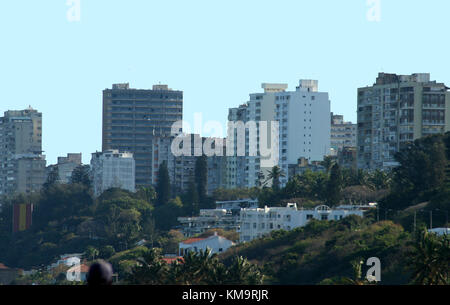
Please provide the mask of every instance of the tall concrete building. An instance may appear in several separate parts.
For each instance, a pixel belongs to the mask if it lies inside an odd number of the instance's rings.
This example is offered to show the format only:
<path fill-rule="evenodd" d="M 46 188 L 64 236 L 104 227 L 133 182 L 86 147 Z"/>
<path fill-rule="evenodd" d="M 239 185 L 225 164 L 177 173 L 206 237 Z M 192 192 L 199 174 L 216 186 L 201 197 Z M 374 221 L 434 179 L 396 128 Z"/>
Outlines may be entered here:
<path fill-rule="evenodd" d="M 325 155 L 330 154 L 330 102 L 328 98 L 328 93 L 318 92 L 318 81 L 300 80 L 300 84 L 295 91 L 287 92 L 287 84 L 262 84 L 263 93 L 250 94 L 250 99 L 247 103 L 236 108 L 229 109 L 229 121 L 235 123 L 242 122 L 246 126 L 245 133 L 239 134 L 238 129 L 228 129 L 227 150 L 227 157 L 233 151 L 233 156 L 227 159 L 227 188 L 245 187 L 249 188 L 261 185 L 268 178 L 268 173 L 274 165 L 279 165 L 286 175 L 281 184 L 286 184 L 288 177 L 288 164 L 297 164 L 298 159 L 303 157 L 311 161 L 321 161 Z M 238 153 L 239 147 L 243 142 L 245 146 L 244 156 Z M 256 132 L 251 132 L 252 123 L 256 125 Z M 257 153 L 252 155 L 251 149 L 256 146 Z"/>
<path fill-rule="evenodd" d="M 408 144 L 408 143 L 424 136 L 450 131 L 450 92 L 445 84 L 430 80 L 430 74 L 426 73 L 403 75 L 379 73 L 375 83 L 371 86 L 358 89 L 358 128 L 357 149 L 358 167 L 364 169 L 389 169 L 398 165 L 393 155 Z"/>
<path fill-rule="evenodd" d="M 92 154 L 91 165 L 91 171 L 94 193 L 95 196 L 99 196 L 105 191 L 110 188 L 119 188 L 133 192 L 135 191 L 135 162 L 131 153 L 124 152 L 120 152 L 117 150 L 109 150 L 102 152 L 97 152 Z"/>
<path fill-rule="evenodd" d="M 280 179 L 281 185 L 285 185 L 290 177 L 288 176 L 289 168 L 289 164 L 297 164 L 299 158 L 303 157 L 310 162 L 315 161 L 322 161 L 325 156 L 330 154 L 330 135 L 331 131 L 330 112 L 330 102 L 328 93 L 318 91 L 318 80 L 300 80 L 299 85 L 295 91 L 278 93 L 276 95 L 276 120 L 280 122 L 279 129 L 279 165 L 285 176 Z"/>
<path fill-rule="evenodd" d="M 272 122 L 275 122 L 275 101 L 277 93 L 284 92 L 289 85 L 285 84 L 263 83 L 261 87 L 264 89 L 264 93 L 256 93 L 250 94 L 250 99 L 247 103 L 235 108 L 230 108 L 228 118 L 229 122 L 234 123 L 236 127 L 241 121 L 245 128 L 245 132 L 239 132 L 238 128 L 228 129 L 227 148 L 227 179 L 226 184 L 228 188 L 244 187 L 249 188 L 257 186 L 264 182 L 262 177 L 267 175 L 273 165 L 270 160 L 274 155 L 278 156 L 278 151 L 273 151 L 271 146 L 272 136 L 272 132 L 278 132 L 272 127 Z M 266 128 L 266 138 L 262 139 L 262 128 Z M 253 125 L 256 127 L 256 132 L 250 132 Z M 252 148 L 256 148 L 256 153 L 251 152 Z M 265 154 L 271 150 L 270 157 Z M 261 149 L 267 150 L 263 154 Z"/>
<path fill-rule="evenodd" d="M 46 178 L 45 167 L 46 163 L 45 158 L 42 154 L 42 114 L 30 107 L 28 109 L 16 111 L 6 111 L 0 119 L 0 195 L 8 195 L 16 193 L 31 193 L 40 190 Z"/>
<path fill-rule="evenodd" d="M 233 130 L 228 130 L 227 144 L 226 172 L 226 187 L 230 189 L 242 187 L 247 187 L 244 183 L 245 171 L 245 166 L 246 160 L 245 156 L 237 156 L 237 144 L 240 142 L 245 141 L 245 134 L 239 134 L 236 129 L 231 129 Z M 238 122 L 247 122 L 248 118 L 248 104 L 243 104 L 236 108 L 229 108 L 228 121 L 233 123 Z M 233 144 L 231 146 L 231 140 Z"/>
<path fill-rule="evenodd" d="M 185 135 L 190 142 L 191 148 L 189 154 L 176 156 L 172 152 L 171 148 L 174 137 L 155 137 L 153 151 L 153 160 L 154 164 L 153 169 L 153 184 L 157 183 L 159 166 L 165 161 L 167 162 L 168 171 L 173 194 L 178 194 L 187 190 L 189 185 L 190 180 L 194 178 L 195 164 L 199 154 L 195 152 L 195 142 L 203 145 L 207 139 L 211 141 L 213 147 L 219 142 L 224 142 L 224 139 L 208 138 L 202 137 L 198 134 Z M 207 191 L 209 195 L 216 189 L 225 187 L 226 159 L 224 145 L 222 153 L 217 155 L 207 156 Z"/>
<path fill-rule="evenodd" d="M 124 84 L 114 84 L 111 89 L 105 89 L 103 92 L 103 151 L 111 149 L 116 149 L 122 152 L 131 152 L 134 156 L 136 167 L 136 187 L 143 186 L 152 186 L 155 180 L 154 173 L 153 150 L 155 137 L 169 137 L 171 134 L 171 128 L 174 122 L 182 120 L 183 102 L 183 92 L 170 89 L 167 85 L 154 85 L 152 90 L 140 89 L 131 89 L 128 83 Z"/>
<path fill-rule="evenodd" d="M 335 156 L 346 147 L 356 147 L 357 131 L 357 124 L 353 124 L 352 122 L 348 122 L 344 121 L 344 115 L 336 115 L 331 112 L 331 155 Z"/>

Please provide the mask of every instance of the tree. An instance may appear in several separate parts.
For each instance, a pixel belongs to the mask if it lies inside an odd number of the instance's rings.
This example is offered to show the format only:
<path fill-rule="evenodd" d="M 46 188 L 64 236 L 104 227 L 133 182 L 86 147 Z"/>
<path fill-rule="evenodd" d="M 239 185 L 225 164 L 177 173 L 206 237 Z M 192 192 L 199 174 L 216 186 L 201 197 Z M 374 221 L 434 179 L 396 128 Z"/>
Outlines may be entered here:
<path fill-rule="evenodd" d="M 161 249 L 156 248 L 152 248 L 143 258 L 138 259 L 138 265 L 133 268 L 128 280 L 131 284 L 150 285 L 161 285 L 167 283 L 168 268 L 169 266 L 162 260 Z"/>
<path fill-rule="evenodd" d="M 195 179 L 195 183 L 197 188 L 197 192 L 200 208 L 206 208 L 207 202 L 207 157 L 204 155 L 201 156 L 196 158 L 194 175 Z"/>
<path fill-rule="evenodd" d="M 152 187 L 147 187 L 141 186 L 136 193 L 138 197 L 148 202 L 148 203 L 152 203 L 156 198 L 156 193 L 154 188 Z"/>
<path fill-rule="evenodd" d="M 88 259 L 93 260 L 98 256 L 100 252 L 95 248 L 91 246 L 88 246 L 85 251 L 85 254 Z"/>
<path fill-rule="evenodd" d="M 321 165 L 325 168 L 327 174 L 328 174 L 333 166 L 336 162 L 334 157 L 330 156 L 325 156 L 323 161 L 321 161 Z"/>
<path fill-rule="evenodd" d="M 424 228 L 417 236 L 413 251 L 410 254 L 410 263 L 413 269 L 412 280 L 414 284 L 425 285 L 446 285 L 450 284 L 449 277 L 450 251 L 450 237 L 446 235 L 440 237 L 433 233 L 428 233 Z"/>
<path fill-rule="evenodd" d="M 225 278 L 226 284 L 233 285 L 258 285 L 262 284 L 264 277 L 255 265 L 249 263 L 247 259 L 240 256 L 236 256 L 233 260 L 230 266 L 226 272 L 226 276 Z"/>
<path fill-rule="evenodd" d="M 157 185 L 156 189 L 157 195 L 157 204 L 159 205 L 163 205 L 169 202 L 170 196 L 171 198 L 171 193 L 170 180 L 166 161 L 163 161 L 161 165 L 159 166 L 158 177 Z"/>
<path fill-rule="evenodd" d="M 280 179 L 281 177 L 285 177 L 285 173 L 283 172 L 279 166 L 274 166 L 268 174 L 268 178 L 267 178 L 266 182 L 272 180 L 272 188 L 275 190 L 279 190 L 280 186 Z"/>
<path fill-rule="evenodd" d="M 43 187 L 44 191 L 48 190 L 50 187 L 58 183 L 59 179 L 59 172 L 58 167 L 57 165 L 52 167 L 47 177 L 46 181 L 43 185 Z"/>
<path fill-rule="evenodd" d="M 154 213 L 155 225 L 158 230 L 162 230 L 167 231 L 178 224 L 177 218 L 181 216 L 183 211 L 183 205 L 180 198 L 176 196 L 176 198 L 170 200 L 167 204 L 155 207 Z"/>
<path fill-rule="evenodd" d="M 185 193 L 183 204 L 184 202 L 185 211 L 186 215 L 193 216 L 198 215 L 199 211 L 199 199 L 197 190 L 194 179 L 192 177 L 189 181 L 188 188 L 186 194 Z"/>
<path fill-rule="evenodd" d="M 89 165 L 79 165 L 73 170 L 72 175 L 70 181 L 73 184 L 81 184 L 89 188 L 91 187 L 90 170 L 90 169 Z"/>
<path fill-rule="evenodd" d="M 425 192 L 432 191 L 444 185 L 445 181 L 445 171 L 447 163 L 445 146 L 441 135 L 431 136 L 419 139 L 415 141 L 407 147 L 403 149 L 395 155 L 396 160 L 400 163 L 400 166 L 394 169 L 393 177 L 394 191 L 401 193 L 410 192 L 414 194 L 419 195 Z"/>
<path fill-rule="evenodd" d="M 116 253 L 114 247 L 110 245 L 106 245 L 101 248 L 99 252 L 99 256 L 103 258 L 104 259 L 108 259 L 114 255 Z"/>
<path fill-rule="evenodd" d="M 327 197 L 326 199 L 328 204 L 332 206 L 337 204 L 340 202 L 342 195 L 342 176 L 339 165 L 337 164 L 336 164 L 331 168 L 330 177 L 327 184 Z"/>

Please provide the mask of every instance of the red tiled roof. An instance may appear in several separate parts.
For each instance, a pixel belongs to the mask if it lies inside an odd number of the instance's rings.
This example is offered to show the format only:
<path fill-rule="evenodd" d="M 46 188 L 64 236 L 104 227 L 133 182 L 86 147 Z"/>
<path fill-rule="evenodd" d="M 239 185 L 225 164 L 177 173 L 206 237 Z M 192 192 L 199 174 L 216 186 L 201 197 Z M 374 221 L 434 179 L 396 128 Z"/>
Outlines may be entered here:
<path fill-rule="evenodd" d="M 81 273 L 88 273 L 90 267 L 84 264 L 82 264 L 78 266 L 74 266 L 69 269 L 69 270 L 71 269 L 75 269 L 72 271 L 79 271 Z"/>
<path fill-rule="evenodd" d="M 2 263 L 0 263 L 0 269 L 2 270 L 11 269 L 9 268 Z"/>
<path fill-rule="evenodd" d="M 188 239 L 184 241 L 182 241 L 182 243 L 187 244 L 189 244 L 204 240 L 207 238 L 191 238 L 189 239 Z"/>
<path fill-rule="evenodd" d="M 179 260 L 182 262 L 184 262 L 184 261 L 183 257 L 179 256 L 175 257 L 165 257 L 161 259 L 167 263 L 167 264 L 171 264 L 176 261 Z"/>

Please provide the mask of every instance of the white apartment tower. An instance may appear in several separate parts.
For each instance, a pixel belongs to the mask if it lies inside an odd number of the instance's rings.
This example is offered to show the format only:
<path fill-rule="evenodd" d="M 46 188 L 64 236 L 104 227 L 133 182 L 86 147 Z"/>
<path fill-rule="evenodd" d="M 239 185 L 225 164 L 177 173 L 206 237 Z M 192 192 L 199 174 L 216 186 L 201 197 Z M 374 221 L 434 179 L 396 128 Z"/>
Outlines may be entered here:
<path fill-rule="evenodd" d="M 231 123 L 243 122 L 246 128 L 245 133 L 240 135 L 235 129 L 228 129 L 227 150 L 227 188 L 244 187 L 249 188 L 261 185 L 267 178 L 268 173 L 274 165 L 279 165 L 287 176 L 289 164 L 296 164 L 300 156 L 312 161 L 321 161 L 325 155 L 330 154 L 330 102 L 327 93 L 318 92 L 318 81 L 312 80 L 300 80 L 300 84 L 295 91 L 291 92 L 286 91 L 288 85 L 263 83 L 264 93 L 258 93 L 250 94 L 250 99 L 246 104 L 230 109 L 228 118 Z M 245 143 L 245 155 L 241 157 L 238 153 L 239 143 Z M 256 155 L 251 155 L 251 149 L 254 145 L 258 148 Z M 257 125 L 256 132 L 249 131 L 253 123 Z M 287 181 L 288 176 L 281 181 L 283 186 Z M 233 157 L 229 155 L 229 148 L 234 152 Z M 266 133 L 262 133 L 264 127 L 268 129 Z"/>
<path fill-rule="evenodd" d="M 117 150 L 109 150 L 102 152 L 97 152 L 92 154 L 91 165 L 92 176 L 94 192 L 94 196 L 100 196 L 105 191 L 110 188 L 121 188 L 133 192 L 135 191 L 135 162 L 132 153 L 124 152 L 122 153 Z"/>
<path fill-rule="evenodd" d="M 250 94 L 250 100 L 245 104 L 229 110 L 229 121 L 234 123 L 243 122 L 246 128 L 245 133 L 239 134 L 238 129 L 228 130 L 228 141 L 232 141 L 234 145 L 230 145 L 231 143 L 227 141 L 227 146 L 234 152 L 233 156 L 229 156 L 227 160 L 227 184 L 228 188 L 243 187 L 251 188 L 259 185 L 263 182 L 262 179 L 273 166 L 273 162 L 278 163 L 278 151 L 273 151 L 277 147 L 272 147 L 272 133 L 277 131 L 272 124 L 275 120 L 275 101 L 277 93 L 283 92 L 288 88 L 287 84 L 275 84 L 263 83 L 262 86 L 264 93 L 258 93 Z M 245 145 L 245 156 L 239 154 L 239 144 Z M 261 136 L 263 136 L 261 123 L 265 123 L 266 131 L 266 138 L 262 140 Z M 257 131 L 253 133 L 249 130 L 253 123 Z M 256 149 L 256 154 L 251 153 L 252 147 Z M 266 149 L 264 153 L 261 153 L 262 149 Z M 276 136 L 273 140 L 277 140 Z"/>
<path fill-rule="evenodd" d="M 288 170 L 289 164 L 296 164 L 299 158 L 303 157 L 310 161 L 322 161 L 325 156 L 330 154 L 330 135 L 331 131 L 330 112 L 330 102 L 328 93 L 318 91 L 318 80 L 301 80 L 299 85 L 294 92 L 281 92 L 276 94 L 276 119 L 279 123 L 279 165 L 286 176 L 281 178 L 281 185 L 285 185 L 288 180 Z"/>

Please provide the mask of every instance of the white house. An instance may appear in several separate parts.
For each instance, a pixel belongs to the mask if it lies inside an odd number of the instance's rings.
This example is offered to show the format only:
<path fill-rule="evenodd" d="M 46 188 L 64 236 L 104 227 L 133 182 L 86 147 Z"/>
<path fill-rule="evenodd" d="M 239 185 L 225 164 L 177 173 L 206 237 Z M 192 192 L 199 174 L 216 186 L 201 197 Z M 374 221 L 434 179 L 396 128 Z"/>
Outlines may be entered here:
<path fill-rule="evenodd" d="M 246 242 L 266 235 L 275 230 L 291 230 L 295 228 L 305 226 L 311 219 L 322 220 L 339 220 L 350 215 L 357 215 L 362 217 L 364 212 L 369 207 L 365 207 L 358 206 L 353 208 L 347 207 L 339 207 L 332 209 L 324 205 L 308 210 L 302 209 L 298 209 L 296 203 L 288 203 L 286 207 L 269 207 L 253 209 L 242 209 L 240 215 L 240 226 L 239 230 L 241 242 Z"/>
<path fill-rule="evenodd" d="M 219 235 L 215 234 L 209 237 L 205 238 L 191 238 L 179 243 L 179 255 L 182 256 L 188 252 L 192 251 L 196 252 L 205 251 L 210 248 L 211 254 L 219 254 L 226 251 L 229 248 L 235 244 L 235 243 Z"/>
<path fill-rule="evenodd" d="M 224 209 L 200 209 L 200 216 L 190 217 L 178 217 L 178 220 L 181 225 L 182 233 L 187 237 L 202 233 L 210 229 L 219 228 L 230 231 L 232 230 L 236 231 L 238 227 L 238 215 L 233 215 L 231 211 L 228 211 Z"/>
<path fill-rule="evenodd" d="M 89 271 L 89 267 L 87 265 L 83 264 L 79 264 L 74 266 L 67 270 L 66 275 L 67 282 L 68 281 L 75 281 L 79 282 L 82 281 L 86 281 L 87 275 Z"/>
<path fill-rule="evenodd" d="M 66 255 L 61 255 L 59 260 L 55 263 L 54 263 L 47 267 L 48 270 L 53 269 L 61 265 L 63 265 L 67 267 L 71 267 L 76 265 L 80 265 L 81 261 L 81 258 L 82 254 L 64 254 Z"/>

